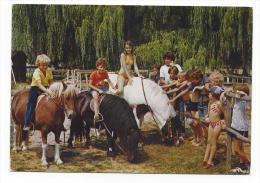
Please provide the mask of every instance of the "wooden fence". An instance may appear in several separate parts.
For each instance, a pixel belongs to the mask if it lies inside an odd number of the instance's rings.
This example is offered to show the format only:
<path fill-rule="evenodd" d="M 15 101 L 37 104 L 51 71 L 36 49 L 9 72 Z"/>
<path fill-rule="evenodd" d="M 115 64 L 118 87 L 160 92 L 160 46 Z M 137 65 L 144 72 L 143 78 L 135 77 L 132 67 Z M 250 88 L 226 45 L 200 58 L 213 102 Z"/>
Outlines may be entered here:
<path fill-rule="evenodd" d="M 227 132 L 226 149 L 226 167 L 229 169 L 231 169 L 232 161 L 232 138 L 236 138 L 246 143 L 251 143 L 251 141 L 250 139 L 243 136 L 233 129 L 231 128 L 232 116 L 232 112 L 234 101 L 232 100 L 238 100 L 236 99 L 243 100 L 244 100 L 248 102 L 251 102 L 251 97 L 248 96 L 242 97 L 238 94 L 231 92 L 226 92 L 225 94 L 226 98 L 225 105 L 225 110 L 224 114 L 225 118 L 226 126 L 222 131 Z M 210 124 L 206 122 L 204 118 L 198 118 L 192 117 L 190 113 L 186 113 L 185 111 L 184 116 L 186 117 L 194 119 L 201 123 L 203 125 L 207 126 Z"/>

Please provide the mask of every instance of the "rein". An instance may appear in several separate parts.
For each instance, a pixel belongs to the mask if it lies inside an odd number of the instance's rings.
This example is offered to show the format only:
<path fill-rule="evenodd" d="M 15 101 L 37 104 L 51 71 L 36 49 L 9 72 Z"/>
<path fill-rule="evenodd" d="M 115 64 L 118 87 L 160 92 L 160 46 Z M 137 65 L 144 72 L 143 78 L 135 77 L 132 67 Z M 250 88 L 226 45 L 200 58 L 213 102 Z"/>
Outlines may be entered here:
<path fill-rule="evenodd" d="M 158 131 L 159 129 L 160 135 L 161 133 L 161 129 L 160 131 L 159 126 L 155 118 L 157 117 L 155 116 L 153 111 L 148 103 L 146 96 L 145 90 L 144 89 L 143 78 L 141 78 L 142 88 L 145 100 L 146 102 L 146 106 L 147 104 L 148 108 L 152 115 L 153 119 L 156 124 Z"/>
<path fill-rule="evenodd" d="M 122 151 L 125 156 L 127 156 L 127 154 L 125 150 L 115 141 L 117 140 L 114 140 L 114 141 L 118 148 Z M 103 124 L 105 128 L 111 137 L 113 138 L 113 135 L 108 128 L 104 121 L 102 121 Z"/>

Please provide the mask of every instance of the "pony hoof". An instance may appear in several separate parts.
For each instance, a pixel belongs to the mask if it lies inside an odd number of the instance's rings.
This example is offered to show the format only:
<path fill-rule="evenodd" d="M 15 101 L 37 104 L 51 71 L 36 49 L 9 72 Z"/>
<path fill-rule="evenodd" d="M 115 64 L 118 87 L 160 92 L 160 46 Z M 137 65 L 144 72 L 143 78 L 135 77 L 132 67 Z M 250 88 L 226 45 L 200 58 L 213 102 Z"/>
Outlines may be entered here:
<path fill-rule="evenodd" d="M 63 161 L 60 159 L 58 159 L 55 161 L 57 165 L 59 165 L 63 164 Z"/>
<path fill-rule="evenodd" d="M 15 152 L 19 151 L 18 150 L 18 148 L 17 147 L 13 147 L 12 151 L 13 150 Z"/>
<path fill-rule="evenodd" d="M 22 151 L 27 151 L 29 149 L 25 146 L 23 146 L 22 149 Z"/>
<path fill-rule="evenodd" d="M 48 166 L 48 162 L 45 160 L 43 161 L 42 161 L 41 165 L 44 166 Z"/>
<path fill-rule="evenodd" d="M 115 157 L 116 155 L 116 153 L 112 151 L 107 151 L 107 156 L 110 157 Z"/>
<path fill-rule="evenodd" d="M 68 148 L 73 148 L 73 147 L 72 143 L 69 143 L 68 146 Z"/>

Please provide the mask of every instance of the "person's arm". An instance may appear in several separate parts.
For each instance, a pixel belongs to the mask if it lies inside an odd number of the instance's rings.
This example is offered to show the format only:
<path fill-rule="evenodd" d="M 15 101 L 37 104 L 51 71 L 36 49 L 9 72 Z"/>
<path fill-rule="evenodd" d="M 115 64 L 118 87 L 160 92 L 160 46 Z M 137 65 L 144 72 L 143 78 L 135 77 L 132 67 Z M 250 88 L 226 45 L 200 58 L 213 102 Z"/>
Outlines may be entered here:
<path fill-rule="evenodd" d="M 139 76 L 137 77 L 141 77 L 140 73 L 139 72 L 139 71 L 136 60 L 136 56 L 134 54 L 133 58 L 134 56 L 134 69 L 135 73 Z"/>
<path fill-rule="evenodd" d="M 176 81 L 171 84 L 169 84 L 161 86 L 163 88 L 167 88 L 173 86 L 175 86 L 177 83 L 177 81 Z"/>
<path fill-rule="evenodd" d="M 166 92 L 168 94 L 175 93 L 179 91 L 179 88 L 175 88 L 173 89 L 172 89 Z"/>
<path fill-rule="evenodd" d="M 112 88 L 112 89 L 116 90 L 116 88 L 113 84 L 109 78 L 108 77 L 107 81 Z"/>
<path fill-rule="evenodd" d="M 188 92 L 189 92 L 189 89 L 188 88 L 186 89 L 173 98 L 174 99 L 169 100 L 169 103 L 174 103 L 176 99 L 177 99 L 182 96 Z"/>
<path fill-rule="evenodd" d="M 99 93 L 103 93 L 103 91 L 96 87 L 92 84 L 94 82 L 91 80 L 89 80 L 89 87 L 99 92 Z"/>
<path fill-rule="evenodd" d="M 53 95 L 55 95 L 52 91 L 48 90 L 44 85 L 43 86 L 40 79 L 39 79 L 37 80 L 36 81 L 37 85 L 39 88 L 41 90 L 46 93 L 52 97 L 56 97 Z"/>

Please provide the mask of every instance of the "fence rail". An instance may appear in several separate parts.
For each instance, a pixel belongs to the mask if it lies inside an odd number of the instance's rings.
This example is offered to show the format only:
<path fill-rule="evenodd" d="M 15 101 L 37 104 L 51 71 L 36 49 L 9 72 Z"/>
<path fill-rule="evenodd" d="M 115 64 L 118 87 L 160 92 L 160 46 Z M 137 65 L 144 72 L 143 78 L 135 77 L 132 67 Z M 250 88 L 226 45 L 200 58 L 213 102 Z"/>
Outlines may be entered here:
<path fill-rule="evenodd" d="M 251 84 L 252 82 L 252 77 L 241 76 L 235 75 L 231 75 L 225 74 L 224 77 L 224 84 L 226 85 L 230 85 L 234 83 L 246 83 Z M 66 75 L 69 69 L 54 69 L 53 72 L 54 79 L 58 80 L 63 79 L 64 79 L 68 76 Z M 26 75 L 27 79 L 31 79 L 33 72 L 36 67 L 34 66 L 27 66 L 27 70 Z M 139 70 L 139 71 L 143 76 L 148 77 L 150 76 L 151 70 Z M 93 69 L 91 70 L 78 70 L 79 73 L 81 71 L 84 72 L 89 76 Z M 72 71 L 71 69 L 70 71 Z"/>

